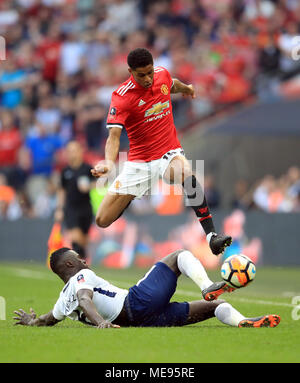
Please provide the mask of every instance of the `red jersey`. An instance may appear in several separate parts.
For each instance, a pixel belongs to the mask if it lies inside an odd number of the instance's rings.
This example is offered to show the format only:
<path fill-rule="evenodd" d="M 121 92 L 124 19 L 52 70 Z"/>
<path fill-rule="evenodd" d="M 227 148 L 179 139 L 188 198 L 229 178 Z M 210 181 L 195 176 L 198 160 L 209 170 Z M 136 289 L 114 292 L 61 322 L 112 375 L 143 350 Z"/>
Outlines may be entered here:
<path fill-rule="evenodd" d="M 13 128 L 12 130 L 4 131 L 0 131 L 0 166 L 16 166 L 18 159 L 18 152 L 22 144 L 22 138 L 20 133 L 18 129 Z"/>
<path fill-rule="evenodd" d="M 128 160 L 131 161 L 152 161 L 160 158 L 168 151 L 181 147 L 173 120 L 171 99 L 170 92 L 173 81 L 168 71 L 162 67 L 155 67 L 154 72 L 153 85 L 149 88 L 145 88 L 138 84 L 132 76 L 119 87 L 112 95 L 111 103 L 107 119 L 107 128 L 115 127 L 126 128 L 130 146 Z"/>

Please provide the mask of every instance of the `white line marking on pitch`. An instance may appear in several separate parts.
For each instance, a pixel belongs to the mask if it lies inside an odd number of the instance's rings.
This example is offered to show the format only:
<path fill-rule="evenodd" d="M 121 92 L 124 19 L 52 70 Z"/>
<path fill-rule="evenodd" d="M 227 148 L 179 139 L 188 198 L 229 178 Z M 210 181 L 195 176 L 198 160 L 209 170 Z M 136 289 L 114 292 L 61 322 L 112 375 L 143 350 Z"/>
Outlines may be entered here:
<path fill-rule="evenodd" d="M 266 305 L 273 305 L 289 307 L 294 307 L 294 305 L 292 304 L 280 302 L 276 302 L 263 300 L 257 300 L 246 298 L 240 298 L 230 295 L 230 299 L 235 300 L 241 302 L 252 303 L 256 303 Z M 178 289 L 177 288 L 176 293 L 187 296 L 191 296 L 201 298 L 201 293 L 191 292 L 193 291 L 187 291 Z"/>
<path fill-rule="evenodd" d="M 36 279 L 43 280 L 50 280 L 54 281 L 55 280 L 54 276 L 51 275 L 44 272 L 42 272 L 34 270 L 18 268 L 6 268 L 10 271 L 9 272 L 19 277 Z"/>

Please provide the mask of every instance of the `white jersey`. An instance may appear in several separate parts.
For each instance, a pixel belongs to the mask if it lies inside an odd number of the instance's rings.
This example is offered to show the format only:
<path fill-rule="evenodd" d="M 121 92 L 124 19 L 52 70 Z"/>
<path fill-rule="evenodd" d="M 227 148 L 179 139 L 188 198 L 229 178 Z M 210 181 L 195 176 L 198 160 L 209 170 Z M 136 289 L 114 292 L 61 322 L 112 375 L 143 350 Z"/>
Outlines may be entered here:
<path fill-rule="evenodd" d="M 53 316 L 58 320 L 63 320 L 66 316 L 73 320 L 78 320 L 87 323 L 91 323 L 85 316 L 78 304 L 77 292 L 81 289 L 88 289 L 94 292 L 92 300 L 95 305 L 98 312 L 104 319 L 110 322 L 116 319 L 122 310 L 125 298 L 128 294 L 128 290 L 118 288 L 107 281 L 99 277 L 90 269 L 82 269 L 69 280 L 62 290 L 58 299 L 53 309 Z"/>

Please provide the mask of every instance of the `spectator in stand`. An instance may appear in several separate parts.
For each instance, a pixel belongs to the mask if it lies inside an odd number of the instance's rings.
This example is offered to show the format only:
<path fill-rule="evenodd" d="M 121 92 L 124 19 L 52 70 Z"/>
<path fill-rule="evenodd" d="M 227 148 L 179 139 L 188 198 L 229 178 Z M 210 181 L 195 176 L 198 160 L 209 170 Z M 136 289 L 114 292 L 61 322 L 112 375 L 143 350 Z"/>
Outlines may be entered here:
<path fill-rule="evenodd" d="M 84 130 L 88 149 L 96 151 L 101 147 L 101 145 L 106 137 L 105 125 L 106 111 L 102 106 L 98 104 L 92 105 L 87 105 L 82 112 L 83 116 Z"/>
<path fill-rule="evenodd" d="M 60 62 L 62 71 L 68 76 L 72 76 L 78 74 L 81 69 L 82 71 L 83 58 L 86 52 L 86 47 L 85 43 L 81 41 L 79 37 L 74 33 L 69 32 L 67 35 L 67 39 L 62 43 L 61 49 Z"/>
<path fill-rule="evenodd" d="M 11 110 L 6 109 L 2 109 L 0 112 L 0 170 L 5 173 L 9 184 L 15 188 L 20 188 L 25 181 L 26 176 L 24 172 L 20 169 L 19 164 L 19 159 L 20 149 L 23 143 L 23 138 L 20 132 L 15 123 L 13 113 Z"/>
<path fill-rule="evenodd" d="M 106 15 L 105 20 L 99 23 L 99 30 L 108 32 L 116 34 L 121 37 L 137 30 L 141 25 L 141 20 L 136 1 L 132 0 L 113 0 L 105 2 L 105 7 Z"/>
<path fill-rule="evenodd" d="M 258 208 L 262 209 L 264 211 L 268 212 L 269 210 L 269 194 L 274 190 L 275 180 L 273 176 L 267 174 L 257 186 L 254 192 L 253 197 L 254 202 Z"/>
<path fill-rule="evenodd" d="M 3 67 L 2 74 L 0 71 L 0 87 L 2 95 L 1 98 L 1 104 L 3 107 L 12 109 L 16 107 L 21 104 L 23 94 L 22 89 L 26 82 L 26 75 L 25 71 L 17 67 L 16 63 L 14 58 L 9 54 L 6 60 L 0 62 Z"/>
<path fill-rule="evenodd" d="M 53 85 L 55 84 L 57 75 L 58 74 L 62 43 L 60 26 L 58 22 L 54 22 L 50 25 L 46 35 L 42 40 L 37 47 L 37 51 L 36 53 L 41 62 L 41 69 L 42 75 L 44 80 L 49 81 Z"/>
<path fill-rule="evenodd" d="M 40 218 L 47 218 L 52 217 L 56 209 L 57 201 L 56 197 L 57 187 L 57 183 L 54 175 L 47 180 L 46 187 L 42 191 L 37 197 L 35 201 L 33 206 L 34 216 Z"/>
<path fill-rule="evenodd" d="M 288 189 L 288 195 L 292 198 L 296 198 L 299 196 L 300 190 L 300 169 L 296 166 L 292 166 L 288 171 L 287 176 L 289 184 Z"/>
<path fill-rule="evenodd" d="M 22 144 L 22 137 L 19 130 L 15 124 L 13 113 L 9 110 L 2 109 L 0 112 L 0 167 L 9 169 L 13 168 L 17 165 L 18 161 L 18 152 Z"/>
<path fill-rule="evenodd" d="M 46 127 L 40 122 L 36 121 L 36 123 L 27 136 L 25 142 L 25 148 L 27 148 L 31 161 L 31 173 L 34 175 L 41 175 L 46 177 L 50 176 L 54 169 L 55 161 L 55 156 L 57 152 L 62 146 L 62 141 L 58 134 L 50 132 L 48 132 Z"/>
<path fill-rule="evenodd" d="M 65 144 L 73 139 L 74 139 L 75 133 L 75 108 L 73 104 L 73 100 L 71 96 L 67 95 L 65 95 L 58 98 L 58 102 L 60 107 L 60 125 L 59 134 L 62 140 L 63 144 Z"/>
<path fill-rule="evenodd" d="M 293 21 L 289 21 L 283 31 L 279 36 L 278 41 L 278 45 L 281 52 L 280 64 L 280 68 L 283 74 L 286 75 L 299 67 L 299 62 L 293 58 L 292 51 L 299 46 L 299 42 L 296 38 L 299 34 L 299 26 L 297 22 Z"/>
<path fill-rule="evenodd" d="M 294 166 L 287 170 L 287 172 L 277 179 L 271 175 L 266 175 L 256 186 L 253 193 L 253 201 L 257 207 L 264 211 L 272 213 L 277 212 L 294 212 L 298 207 L 298 196 L 300 189 L 300 171 L 298 167 Z"/>
<path fill-rule="evenodd" d="M 10 26 L 14 26 L 19 20 L 20 16 L 17 11 L 17 10 L 12 8 L 10 2 L 5 2 L 5 1 L 0 3 L 0 33 L 6 32 L 7 30 Z"/>
<path fill-rule="evenodd" d="M 49 94 L 42 97 L 39 101 L 39 105 L 35 113 L 35 116 L 37 123 L 41 124 L 46 130 L 48 134 L 53 134 L 58 133 L 59 135 L 60 121 L 61 115 L 60 110 L 57 106 L 53 95 Z"/>
<path fill-rule="evenodd" d="M 259 53 L 259 67 L 261 71 L 262 75 L 273 76 L 277 75 L 280 68 L 280 60 L 281 52 L 276 43 L 274 35 L 270 33 L 267 37 L 264 45 L 260 48 Z"/>

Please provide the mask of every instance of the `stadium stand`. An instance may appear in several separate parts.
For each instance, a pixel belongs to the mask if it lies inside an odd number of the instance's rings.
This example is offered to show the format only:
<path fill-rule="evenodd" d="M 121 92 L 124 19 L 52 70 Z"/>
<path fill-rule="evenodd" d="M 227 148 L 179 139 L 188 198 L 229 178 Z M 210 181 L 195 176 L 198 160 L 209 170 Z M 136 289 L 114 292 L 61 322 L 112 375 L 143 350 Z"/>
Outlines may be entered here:
<path fill-rule="evenodd" d="M 215 2 L 208 0 L 166 0 L 162 1 L 136 0 L 8 0 L 0 2 L 0 35 L 6 38 L 6 60 L 0 62 L 0 162 L 1 186 L 11 187 L 14 192 L 5 191 L 5 208 L 1 209 L 0 217 L 14 219 L 19 216 L 46 217 L 52 215 L 55 204 L 56 173 L 64 166 L 64 147 L 69 140 L 77 139 L 85 149 L 86 160 L 93 163 L 102 158 L 106 134 L 105 121 L 112 91 L 128 76 L 126 58 L 128 51 L 138 46 L 146 46 L 153 52 L 155 64 L 165 66 L 173 75 L 188 83 L 194 83 L 199 97 L 193 102 L 174 98 L 174 118 L 179 131 L 184 131 L 197 121 L 217 114 L 229 108 L 242 105 L 255 97 L 264 100 L 271 100 L 280 96 L 300 95 L 296 80 L 299 72 L 299 61 L 292 59 L 292 53 L 296 48 L 294 38 L 299 34 L 300 20 L 300 3 L 296 0 L 271 0 L 258 1 L 250 0 L 222 0 Z M 293 187 L 288 173 L 278 180 L 273 178 L 273 192 L 264 190 L 265 180 L 259 181 L 246 207 L 257 207 L 266 211 L 299 211 L 299 188 Z M 124 131 L 121 150 L 127 150 L 127 139 Z M 272 207 L 266 205 L 266 192 L 272 200 Z M 251 190 L 252 185 L 247 185 L 246 195 Z M 293 179 L 293 184 L 299 184 L 300 175 L 297 180 Z M 236 203 L 241 203 L 238 195 Z M 241 193 L 242 187 L 236 192 Z"/>

